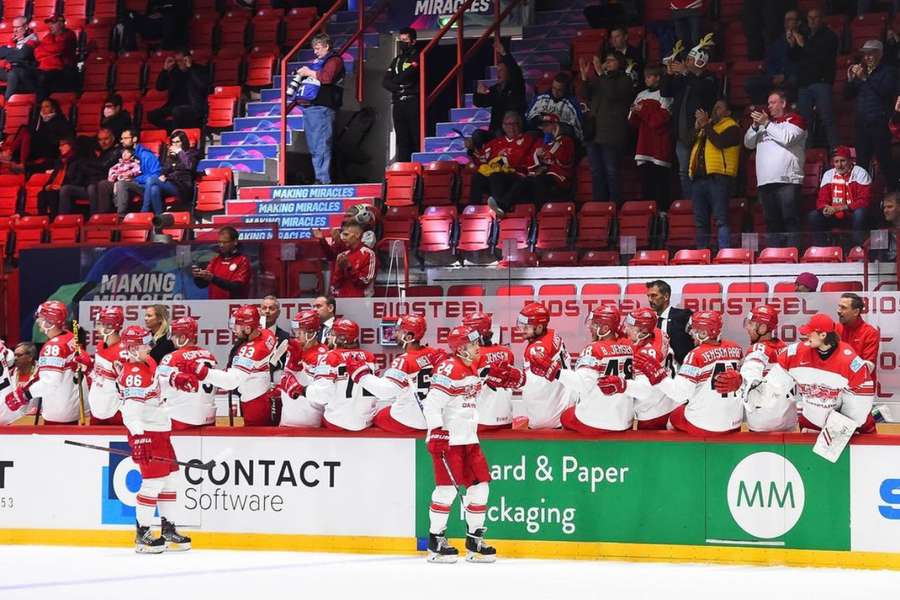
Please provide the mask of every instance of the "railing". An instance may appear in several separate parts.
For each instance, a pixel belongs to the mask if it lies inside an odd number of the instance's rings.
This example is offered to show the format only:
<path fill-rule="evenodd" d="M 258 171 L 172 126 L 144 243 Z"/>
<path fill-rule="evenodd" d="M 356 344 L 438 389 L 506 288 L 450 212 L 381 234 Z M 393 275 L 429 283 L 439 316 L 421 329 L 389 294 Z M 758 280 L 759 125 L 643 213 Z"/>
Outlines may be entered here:
<path fill-rule="evenodd" d="M 500 39 L 500 28 L 502 21 L 507 18 L 514 8 L 521 4 L 526 0 L 511 0 L 504 10 L 500 12 L 500 0 L 495 0 L 494 20 L 490 27 L 486 30 L 482 34 L 465 53 L 463 53 L 464 31 L 464 15 L 475 0 L 467 0 L 421 51 L 419 57 L 419 104 L 419 119 L 421 151 L 425 150 L 427 111 L 439 95 L 449 84 L 451 79 L 456 78 L 456 106 L 461 107 L 463 103 L 463 67 L 491 35 L 495 33 L 495 39 Z M 427 83 L 426 70 L 427 54 L 436 46 L 446 33 L 456 22 L 460 22 L 457 28 L 457 63 L 438 84 L 430 94 L 427 93 Z M 494 54 L 495 63 L 499 58 L 495 49 Z"/>
<path fill-rule="evenodd" d="M 365 32 L 384 11 L 390 4 L 390 0 L 384 0 L 374 7 L 367 17 L 365 14 L 363 0 L 358 0 L 358 29 L 339 50 L 337 54 L 342 55 L 356 42 L 358 50 L 356 61 L 356 97 L 357 101 L 360 105 L 364 102 L 365 96 L 365 70 L 364 66 L 365 58 Z"/>

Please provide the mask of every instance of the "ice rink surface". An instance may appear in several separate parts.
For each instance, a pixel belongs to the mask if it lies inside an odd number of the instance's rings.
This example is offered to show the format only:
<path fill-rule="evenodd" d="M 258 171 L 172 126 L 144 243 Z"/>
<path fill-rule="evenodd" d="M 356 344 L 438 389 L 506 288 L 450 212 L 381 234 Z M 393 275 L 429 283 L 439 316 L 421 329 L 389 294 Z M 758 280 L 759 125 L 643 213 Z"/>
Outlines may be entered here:
<path fill-rule="evenodd" d="M 137 555 L 129 549 L 4 546 L 0 548 L 0 599 L 112 599 L 172 597 L 259 600 L 278 598 L 319 597 L 332 599 L 381 598 L 392 600 L 431 598 L 524 599 L 559 600 L 598 598 L 613 600 L 656 598 L 668 600 L 739 599 L 769 600 L 826 597 L 830 600 L 896 598 L 900 592 L 900 572 L 711 565 L 503 559 L 492 565 L 469 564 L 461 560 L 453 565 L 428 565 L 421 556 L 397 556 L 196 550 L 160 555 Z"/>

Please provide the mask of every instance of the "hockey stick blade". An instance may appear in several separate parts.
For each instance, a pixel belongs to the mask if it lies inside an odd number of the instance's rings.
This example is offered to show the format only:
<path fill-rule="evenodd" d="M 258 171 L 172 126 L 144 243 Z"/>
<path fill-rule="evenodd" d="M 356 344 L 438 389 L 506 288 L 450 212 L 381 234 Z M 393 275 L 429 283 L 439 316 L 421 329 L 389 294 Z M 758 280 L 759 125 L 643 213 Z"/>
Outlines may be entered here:
<path fill-rule="evenodd" d="M 215 461 L 211 460 L 206 462 L 201 462 L 195 459 L 187 462 L 164 458 L 151 457 L 151 460 L 179 465 L 188 468 L 194 468 L 202 470 L 211 470 L 215 465 Z M 64 440 L 65 444 L 83 448 L 106 452 L 110 454 L 131 457 L 131 452 L 127 451 L 69 440 Z"/>
<path fill-rule="evenodd" d="M 288 348 L 288 340 L 284 340 L 275 348 L 270 356 L 269 361 L 270 366 L 277 367 L 280 363 Z"/>

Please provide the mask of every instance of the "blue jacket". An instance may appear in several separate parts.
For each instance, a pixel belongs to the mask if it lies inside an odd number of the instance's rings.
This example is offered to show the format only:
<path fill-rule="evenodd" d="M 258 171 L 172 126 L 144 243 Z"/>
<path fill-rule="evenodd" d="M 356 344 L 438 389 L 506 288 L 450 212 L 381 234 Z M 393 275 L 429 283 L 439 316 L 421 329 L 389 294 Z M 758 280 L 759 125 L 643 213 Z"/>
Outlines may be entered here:
<path fill-rule="evenodd" d="M 157 177 L 160 173 L 161 169 L 160 162 L 158 156 L 148 149 L 140 144 L 135 144 L 135 156 L 139 159 L 141 170 L 141 175 L 135 178 L 135 182 L 142 185 L 146 184 L 149 179 Z"/>
<path fill-rule="evenodd" d="M 858 122 L 873 124 L 887 123 L 893 115 L 895 102 L 897 97 L 897 81 L 896 68 L 881 62 L 864 82 L 857 79 L 848 82 L 846 88 L 846 95 L 851 98 L 856 97 L 856 109 Z"/>

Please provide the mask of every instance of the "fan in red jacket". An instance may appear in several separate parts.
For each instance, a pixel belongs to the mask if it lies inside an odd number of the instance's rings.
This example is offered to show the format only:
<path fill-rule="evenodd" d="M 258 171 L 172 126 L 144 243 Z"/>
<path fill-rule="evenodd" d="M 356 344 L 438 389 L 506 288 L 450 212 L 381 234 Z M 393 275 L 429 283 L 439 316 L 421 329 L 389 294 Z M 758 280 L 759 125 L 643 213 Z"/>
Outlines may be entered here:
<path fill-rule="evenodd" d="M 819 190 L 815 210 L 810 212 L 808 216 L 809 229 L 815 232 L 814 237 L 815 244 L 824 246 L 826 242 L 824 232 L 836 228 L 852 229 L 856 244 L 864 242 L 868 209 L 870 201 L 872 179 L 866 170 L 852 161 L 850 149 L 845 146 L 839 146 L 835 151 L 832 161 L 833 167 L 824 173 Z"/>
<path fill-rule="evenodd" d="M 362 243 L 364 228 L 358 223 L 346 219 L 341 228 L 341 240 L 348 248 L 338 254 L 332 267 L 330 284 L 332 295 L 337 298 L 350 298 L 369 297 L 373 295 L 377 263 L 376 257 L 373 251 Z"/>
<path fill-rule="evenodd" d="M 42 38 L 34 50 L 34 56 L 38 63 L 38 89 L 40 93 L 39 99 L 47 96 L 52 92 L 73 89 L 77 82 L 76 60 L 77 40 L 75 33 L 71 30 L 65 27 L 65 17 L 61 15 L 53 15 L 45 19 L 49 27 L 49 33 Z"/>
<path fill-rule="evenodd" d="M 504 114 L 502 125 L 503 135 L 489 141 L 472 154 L 474 164 L 477 170 L 472 177 L 470 196 L 470 204 L 483 204 L 483 194 L 488 194 L 496 199 L 508 194 L 516 182 L 527 174 L 535 150 L 540 142 L 533 136 L 522 133 L 522 115 L 514 111 L 509 111 Z"/>
<path fill-rule="evenodd" d="M 642 199 L 655 200 L 662 209 L 669 206 L 670 192 L 669 180 L 671 172 L 673 148 L 671 118 L 671 108 L 673 100 L 662 95 L 659 88 L 663 69 L 655 65 L 646 67 L 644 74 L 646 88 L 638 94 L 632 104 L 628 119 L 630 125 L 637 129 L 637 141 L 634 158 L 640 173 Z"/>

